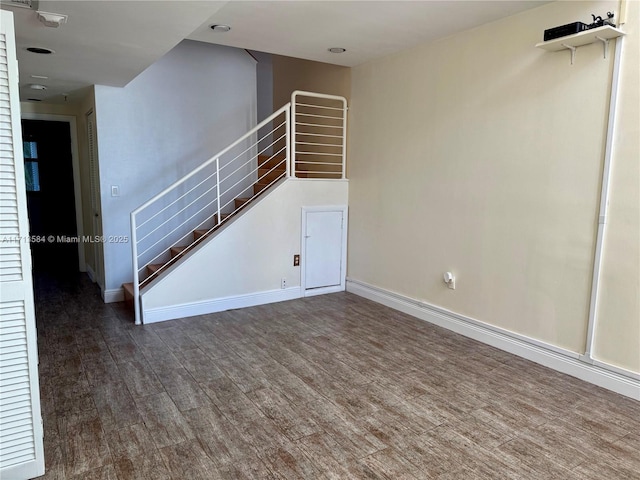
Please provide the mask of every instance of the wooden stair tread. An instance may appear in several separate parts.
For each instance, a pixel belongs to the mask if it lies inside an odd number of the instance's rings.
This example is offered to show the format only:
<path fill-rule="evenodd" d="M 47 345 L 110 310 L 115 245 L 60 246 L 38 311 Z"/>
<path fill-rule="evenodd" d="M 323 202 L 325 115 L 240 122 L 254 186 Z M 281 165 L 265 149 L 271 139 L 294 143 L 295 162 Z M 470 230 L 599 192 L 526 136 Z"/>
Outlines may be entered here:
<path fill-rule="evenodd" d="M 175 246 L 177 247 L 172 247 L 170 248 L 170 252 L 171 258 L 175 258 L 176 257 L 182 252 L 189 247 L 183 246 Z"/>
<path fill-rule="evenodd" d="M 209 230 L 207 229 L 198 229 L 193 231 L 194 239 L 197 240 L 205 236 L 209 233 Z"/>
<path fill-rule="evenodd" d="M 146 266 L 146 267 L 151 274 L 155 273 L 162 268 L 162 267 L 166 265 L 163 262 L 162 264 L 158 263 L 160 264 L 150 264 Z"/>
<path fill-rule="evenodd" d="M 286 163 L 285 158 L 286 158 L 284 154 L 278 154 L 274 156 L 268 155 L 258 155 L 258 166 L 262 168 L 267 168 L 276 167 L 280 165 L 284 167 Z"/>
<path fill-rule="evenodd" d="M 124 292 L 126 301 L 128 295 L 131 299 L 134 297 L 134 289 L 133 282 L 129 282 L 131 283 L 126 283 L 122 285 Z"/>

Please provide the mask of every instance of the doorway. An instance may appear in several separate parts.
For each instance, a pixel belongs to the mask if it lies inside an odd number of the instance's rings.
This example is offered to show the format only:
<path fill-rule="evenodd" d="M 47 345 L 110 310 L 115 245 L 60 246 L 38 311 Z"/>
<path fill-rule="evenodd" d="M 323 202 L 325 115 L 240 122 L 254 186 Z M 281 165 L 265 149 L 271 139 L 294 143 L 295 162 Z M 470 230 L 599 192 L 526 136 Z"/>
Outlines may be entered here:
<path fill-rule="evenodd" d="M 345 290 L 346 268 L 347 211 L 347 206 L 337 207 L 304 207 L 302 222 L 302 261 L 301 282 L 305 296 L 315 295 L 336 292 Z"/>
<path fill-rule="evenodd" d="M 23 146 L 27 199 L 33 268 L 34 272 L 49 272 L 58 275 L 76 274 L 80 264 L 79 251 L 82 245 L 79 241 L 78 215 L 72 149 L 72 122 L 22 118 Z"/>

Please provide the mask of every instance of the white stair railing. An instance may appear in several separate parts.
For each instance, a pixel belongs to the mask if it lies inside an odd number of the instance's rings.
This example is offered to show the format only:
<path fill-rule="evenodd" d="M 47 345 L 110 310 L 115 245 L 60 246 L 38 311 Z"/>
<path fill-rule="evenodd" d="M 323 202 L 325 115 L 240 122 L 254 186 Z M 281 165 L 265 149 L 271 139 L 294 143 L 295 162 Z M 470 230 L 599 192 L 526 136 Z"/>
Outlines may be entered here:
<path fill-rule="evenodd" d="M 292 155 L 293 161 L 291 176 L 302 178 L 325 178 L 342 179 L 346 178 L 346 148 L 347 102 L 344 97 L 297 90 L 292 93 L 291 101 L 293 133 L 292 138 Z"/>
<path fill-rule="evenodd" d="M 133 211 L 130 216 L 131 228 L 133 271 L 133 296 L 136 325 L 143 323 L 140 301 L 140 290 L 178 258 L 184 255 L 268 187 L 286 177 L 338 179 L 346 179 L 346 123 L 347 105 L 344 97 L 297 91 L 292 94 L 292 101 L 281 108 L 219 153 L 174 183 Z M 199 240 L 190 238 L 198 230 Z"/>

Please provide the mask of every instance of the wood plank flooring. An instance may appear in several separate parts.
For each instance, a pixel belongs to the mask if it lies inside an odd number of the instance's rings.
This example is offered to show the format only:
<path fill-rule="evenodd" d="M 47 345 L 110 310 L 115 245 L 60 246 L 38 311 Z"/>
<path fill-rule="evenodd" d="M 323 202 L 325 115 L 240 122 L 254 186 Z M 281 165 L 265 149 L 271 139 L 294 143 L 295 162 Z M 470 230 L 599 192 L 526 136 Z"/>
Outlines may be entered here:
<path fill-rule="evenodd" d="M 335 294 L 137 327 L 123 304 L 103 305 L 95 286 L 83 277 L 60 280 L 44 276 L 35 278 L 41 389 L 45 434 L 46 479 L 436 479 L 640 479 L 640 403 L 436 327 L 350 294 Z"/>

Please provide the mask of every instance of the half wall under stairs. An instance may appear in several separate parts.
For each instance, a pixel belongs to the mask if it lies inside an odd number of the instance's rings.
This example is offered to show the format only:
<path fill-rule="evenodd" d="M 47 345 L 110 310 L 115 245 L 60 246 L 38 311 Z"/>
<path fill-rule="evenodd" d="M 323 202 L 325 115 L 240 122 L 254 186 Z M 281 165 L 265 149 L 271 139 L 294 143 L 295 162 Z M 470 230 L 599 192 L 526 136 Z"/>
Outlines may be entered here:
<path fill-rule="evenodd" d="M 302 230 L 302 207 L 348 205 L 348 180 L 298 179 L 290 178 L 272 187 L 272 191 L 217 234 L 196 248 L 181 261 L 168 269 L 167 273 L 151 283 L 141 291 L 141 306 L 145 323 L 149 323 L 298 298 L 304 296 L 301 286 L 301 268 L 293 265 L 293 257 L 301 252 Z M 286 279 L 286 288 L 282 288 L 282 278 Z"/>

